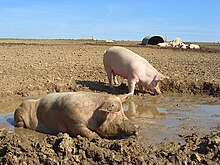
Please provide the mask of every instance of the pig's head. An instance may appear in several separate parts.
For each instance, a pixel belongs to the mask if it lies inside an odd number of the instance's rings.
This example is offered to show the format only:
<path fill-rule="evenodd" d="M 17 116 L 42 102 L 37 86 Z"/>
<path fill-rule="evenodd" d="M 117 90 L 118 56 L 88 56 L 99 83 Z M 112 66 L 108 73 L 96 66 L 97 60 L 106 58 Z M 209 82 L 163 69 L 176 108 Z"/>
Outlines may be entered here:
<path fill-rule="evenodd" d="M 128 136 L 136 134 L 136 131 L 137 127 L 125 116 L 124 111 L 122 106 L 122 102 L 131 95 L 129 94 L 125 95 L 123 95 L 119 97 L 111 97 L 107 99 L 106 100 L 99 108 L 98 111 L 97 129 L 96 132 L 102 137 L 117 137 Z"/>
<path fill-rule="evenodd" d="M 150 90 L 156 94 L 159 95 L 157 94 L 161 94 L 160 87 L 159 86 L 160 82 L 164 80 L 165 79 L 169 79 L 169 77 L 167 77 L 160 73 L 157 74 L 157 76 L 156 74 L 150 84 Z"/>
<path fill-rule="evenodd" d="M 122 137 L 126 136 L 135 135 L 137 130 L 137 128 L 124 114 L 123 110 L 122 110 L 118 112 L 109 112 L 107 116 L 105 121 L 98 127 L 97 132 L 99 136 L 104 137 Z"/>
<path fill-rule="evenodd" d="M 21 105 L 17 107 L 16 111 L 15 109 L 14 118 L 14 123 L 16 127 L 21 127 L 34 129 L 36 126 L 37 125 L 33 123 L 31 119 L 33 116 L 34 118 L 33 114 L 35 110 L 36 100 L 30 99 L 31 100 L 27 100 L 23 101 Z M 36 115 L 36 112 L 35 113 Z"/>

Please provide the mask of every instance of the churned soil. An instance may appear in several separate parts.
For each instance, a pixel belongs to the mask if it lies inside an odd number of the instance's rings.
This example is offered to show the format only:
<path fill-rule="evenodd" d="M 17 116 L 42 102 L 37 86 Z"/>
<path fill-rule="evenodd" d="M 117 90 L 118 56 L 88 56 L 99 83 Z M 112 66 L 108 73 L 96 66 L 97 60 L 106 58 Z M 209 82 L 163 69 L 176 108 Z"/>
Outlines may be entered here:
<path fill-rule="evenodd" d="M 146 46 L 141 45 L 137 42 L 118 41 L 113 43 L 106 43 L 102 41 L 51 40 L 2 40 L 0 42 L 0 113 L 11 112 L 21 103 L 22 97 L 27 97 L 31 96 L 38 97 L 45 95 L 52 92 L 77 91 L 87 91 L 116 94 L 128 93 L 127 84 L 127 80 L 120 78 L 121 85 L 112 90 L 108 87 L 108 83 L 102 60 L 104 51 L 108 48 L 114 45 L 124 46 L 145 58 L 158 70 L 165 75 L 171 78 L 161 83 L 161 90 L 163 94 L 170 93 L 185 93 L 195 95 L 207 95 L 211 97 L 220 97 L 220 43 L 197 43 L 201 46 L 201 50 L 185 50 L 170 48 L 159 48 L 156 46 Z M 89 139 L 81 137 L 71 138 L 68 134 L 48 135 L 44 138 L 22 135 L 0 127 L 0 164 L 100 164 L 145 164 L 193 164 L 220 164 L 220 129 L 205 136 L 201 136 L 196 133 L 183 136 L 184 142 L 177 142 L 169 143 L 163 142 L 147 148 L 142 145 L 138 136 L 124 139 Z M 137 90 L 134 97 L 138 98 L 149 96 L 149 92 L 143 93 Z"/>
<path fill-rule="evenodd" d="M 81 90 L 114 93 L 126 93 L 126 88 L 119 88 L 113 92 L 108 88 L 108 83 L 103 64 L 103 54 L 105 50 L 113 45 L 118 45 L 123 46 L 137 53 L 145 58 L 158 70 L 165 75 L 171 78 L 162 84 L 162 92 L 177 92 L 179 93 L 206 94 L 214 96 L 220 96 L 219 83 L 220 85 L 220 44 L 209 44 L 202 43 L 201 50 L 193 50 L 167 49 L 159 48 L 156 46 L 142 46 L 135 42 L 117 42 L 110 44 L 100 41 L 87 41 L 55 40 L 0 40 L 0 79 L 1 77 L 0 85 L 1 89 L 0 94 L 1 97 L 18 95 L 22 96 L 37 95 L 41 96 L 50 92 L 71 91 L 77 91 Z M 127 80 L 120 80 L 126 84 Z"/>
<path fill-rule="evenodd" d="M 67 134 L 60 133 L 56 136 L 49 135 L 41 140 L 34 137 L 15 134 L 7 130 L 0 131 L 0 164 L 74 164 L 146 164 L 211 164 L 220 164 L 220 133 L 216 132 L 202 137 L 196 134 L 192 134 L 184 137 L 186 143 L 162 143 L 145 148 L 141 145 L 138 138 L 132 137 L 125 139 L 116 140 L 98 139 L 89 139 L 80 137 L 72 138 Z"/>

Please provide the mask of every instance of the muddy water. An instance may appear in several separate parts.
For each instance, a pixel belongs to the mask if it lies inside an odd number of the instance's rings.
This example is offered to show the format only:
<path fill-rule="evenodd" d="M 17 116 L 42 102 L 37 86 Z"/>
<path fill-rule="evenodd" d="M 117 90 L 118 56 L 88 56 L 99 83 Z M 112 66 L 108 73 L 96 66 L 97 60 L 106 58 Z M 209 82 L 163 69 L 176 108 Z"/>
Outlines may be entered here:
<path fill-rule="evenodd" d="M 8 128 L 12 130 L 14 130 L 14 118 L 13 117 L 14 113 L 12 112 L 8 112 L 10 113 L 1 114 L 0 117 L 0 129 L 3 128 Z"/>
<path fill-rule="evenodd" d="M 137 125 L 141 127 L 139 133 L 142 142 L 145 146 L 149 146 L 160 142 L 164 140 L 171 141 L 179 141 L 183 138 L 179 138 L 190 133 L 194 133 L 205 134 L 216 128 L 220 126 L 220 100 L 217 98 L 191 96 L 189 95 L 178 95 L 174 94 L 176 95 L 151 96 L 143 98 L 135 97 L 123 104 L 126 116 L 131 120 Z M 39 137 L 40 138 L 46 136 L 40 133 L 22 128 L 14 128 L 14 121 L 13 117 L 14 113 L 12 108 L 10 113 L 8 110 L 7 104 L 9 103 L 5 102 L 0 106 L 5 108 L 5 110 L 1 108 L 1 112 L 6 112 L 8 113 L 0 113 L 0 129 L 4 128 L 8 128 L 14 131 L 19 134 L 25 134 Z"/>
<path fill-rule="evenodd" d="M 180 137 L 193 133 L 197 133 L 203 135 L 220 126 L 220 102 L 219 98 L 202 97 L 186 95 L 174 95 L 168 95 L 160 97 L 151 97 L 143 99 L 134 99 L 124 104 L 125 113 L 128 118 L 137 124 L 140 128 L 139 134 L 142 138 L 142 141 L 146 147 L 160 142 L 164 140 L 169 141 L 179 141 L 184 140 Z"/>
<path fill-rule="evenodd" d="M 14 127 L 14 112 L 8 112 L 10 113 L 0 114 L 0 129 L 4 129 L 5 128 L 10 129 L 16 133 L 19 134 L 30 136 L 34 136 L 38 138 L 43 138 L 47 135 L 45 134 L 43 134 L 38 132 L 23 128 L 20 128 Z"/>

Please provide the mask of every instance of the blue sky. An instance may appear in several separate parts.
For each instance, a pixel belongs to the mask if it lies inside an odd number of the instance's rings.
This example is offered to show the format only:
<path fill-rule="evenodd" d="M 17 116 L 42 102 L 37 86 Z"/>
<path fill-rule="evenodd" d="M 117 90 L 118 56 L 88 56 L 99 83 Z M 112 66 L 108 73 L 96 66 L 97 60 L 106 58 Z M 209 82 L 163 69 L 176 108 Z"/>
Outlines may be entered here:
<path fill-rule="evenodd" d="M 145 35 L 153 34 L 166 35 L 169 41 L 176 37 L 180 37 L 184 41 L 201 41 L 220 42 L 220 0 L 149 0 L 70 0 L 0 0 L 0 38 L 21 38 L 44 39 L 77 39 L 86 36 L 93 36 L 98 39 L 134 40 L 141 41 Z"/>

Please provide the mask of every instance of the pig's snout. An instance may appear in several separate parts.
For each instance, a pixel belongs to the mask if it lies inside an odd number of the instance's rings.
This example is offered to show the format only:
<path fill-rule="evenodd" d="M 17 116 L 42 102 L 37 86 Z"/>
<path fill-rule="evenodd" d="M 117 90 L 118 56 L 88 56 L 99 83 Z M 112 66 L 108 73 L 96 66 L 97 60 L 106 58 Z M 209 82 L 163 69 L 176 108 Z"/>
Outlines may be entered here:
<path fill-rule="evenodd" d="M 158 86 L 154 88 L 154 93 L 157 95 L 161 94 L 160 88 Z"/>
<path fill-rule="evenodd" d="M 124 129 L 122 131 L 124 135 L 137 135 L 138 130 L 138 126 L 133 124 L 130 120 L 124 120 L 124 124 L 122 125 L 124 125 Z"/>
<path fill-rule="evenodd" d="M 140 129 L 140 126 L 134 125 L 132 129 L 131 127 L 132 132 L 131 130 L 132 133 L 130 134 L 133 135 L 137 136 Z"/>
<path fill-rule="evenodd" d="M 155 91 L 156 96 L 157 95 L 160 95 L 161 93 L 160 89 L 159 91 Z"/>

